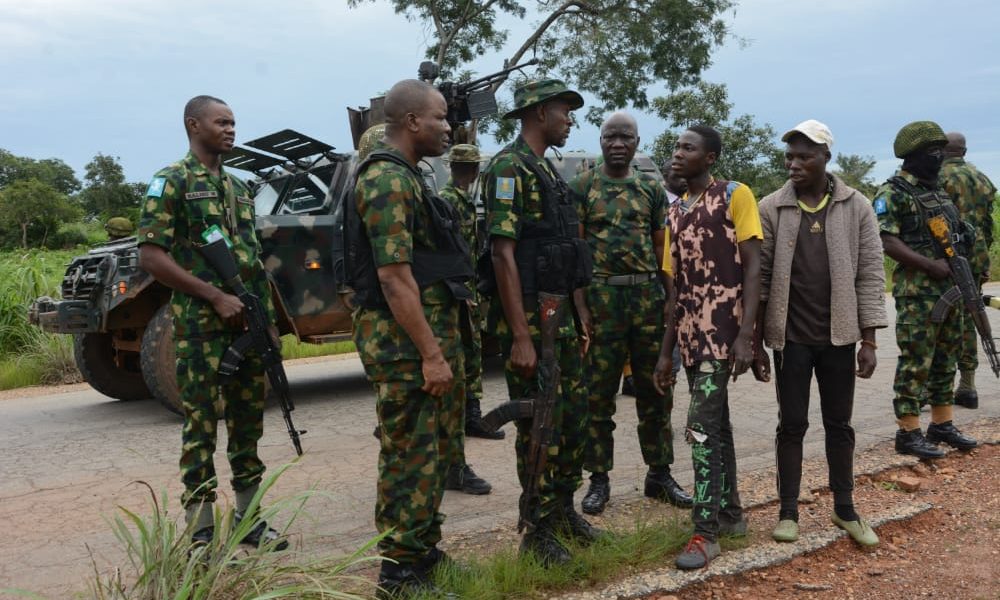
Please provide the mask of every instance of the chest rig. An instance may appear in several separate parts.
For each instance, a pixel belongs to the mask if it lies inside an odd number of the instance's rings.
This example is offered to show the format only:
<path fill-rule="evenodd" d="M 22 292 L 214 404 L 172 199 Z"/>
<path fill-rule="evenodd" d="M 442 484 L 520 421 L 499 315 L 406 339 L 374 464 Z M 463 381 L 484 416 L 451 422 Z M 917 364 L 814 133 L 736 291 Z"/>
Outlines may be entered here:
<path fill-rule="evenodd" d="M 932 250 L 937 256 L 941 254 L 940 247 L 932 236 L 927 224 L 929 219 L 940 215 L 944 217 L 948 224 L 952 239 L 952 245 L 958 254 L 968 257 L 974 245 L 976 232 L 973 227 L 961 218 L 957 208 L 952 202 L 945 191 L 937 189 L 920 189 L 902 177 L 896 176 L 889 179 L 888 183 L 896 190 L 904 192 L 912 198 L 919 212 L 918 214 L 902 217 L 900 224 L 900 239 L 909 247 L 927 252 Z"/>
<path fill-rule="evenodd" d="M 460 216 L 451 204 L 435 195 L 426 184 L 420 171 L 393 153 L 375 150 L 358 167 L 354 182 L 375 162 L 388 161 L 403 166 L 421 183 L 421 201 L 430 217 L 426 223 L 420 210 L 414 212 L 414 231 L 427 231 L 433 243 L 433 248 L 414 235 L 413 260 L 410 266 L 418 288 L 423 289 L 439 282 L 443 282 L 456 300 L 471 299 L 471 293 L 464 283 L 473 276 L 468 246 L 460 232 Z M 367 308 L 383 308 L 388 306 L 379 283 L 373 252 L 366 228 L 358 213 L 354 191 L 348 194 L 345 206 L 346 272 L 346 283 L 355 290 L 354 304 Z"/>

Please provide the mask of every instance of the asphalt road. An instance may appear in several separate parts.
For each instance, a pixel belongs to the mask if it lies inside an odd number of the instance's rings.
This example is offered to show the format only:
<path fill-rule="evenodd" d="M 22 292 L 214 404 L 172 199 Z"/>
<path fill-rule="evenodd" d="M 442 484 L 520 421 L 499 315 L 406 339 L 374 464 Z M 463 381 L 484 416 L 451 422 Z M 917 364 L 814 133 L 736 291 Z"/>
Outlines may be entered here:
<path fill-rule="evenodd" d="M 147 482 L 158 494 L 166 492 L 171 513 L 181 515 L 179 470 L 180 420 L 152 401 L 117 402 L 79 385 L 5 397 L 0 403 L 0 586 L 28 589 L 56 598 L 84 588 L 96 565 L 101 572 L 124 561 L 107 521 L 121 505 L 147 514 L 150 494 L 137 481 Z M 307 516 L 293 524 L 290 534 L 308 550 L 326 553 L 352 550 L 374 535 L 373 512 L 378 444 L 371 434 L 375 422 L 374 397 L 355 355 L 288 364 L 287 369 L 296 406 L 295 423 L 309 432 L 302 438 L 306 454 L 279 480 L 271 496 L 290 496 L 305 489 L 322 490 L 307 503 Z M 468 440 L 467 459 L 495 488 L 491 495 L 479 498 L 449 491 L 444 500 L 445 536 L 485 529 L 515 528 L 518 487 L 514 470 L 512 425 L 505 441 Z M 773 438 L 777 412 L 772 384 L 755 383 L 748 374 L 729 388 L 740 472 L 758 470 L 773 465 Z M 879 331 L 878 367 L 872 380 L 858 380 L 854 420 L 859 448 L 889 440 L 896 428 L 890 407 L 896 350 L 891 329 Z M 612 501 L 640 496 L 644 471 L 635 434 L 635 409 L 631 398 L 619 397 Z M 273 468 L 295 458 L 277 407 L 267 409 L 261 453 L 267 465 Z M 982 408 L 974 411 L 956 408 L 956 424 L 1000 415 L 1000 384 L 983 362 L 978 378 Z M 821 455 L 824 446 L 815 390 L 806 457 Z M 487 410 L 505 397 L 502 374 L 494 364 L 485 380 Z M 688 489 L 692 480 L 690 455 L 682 441 L 676 442 L 674 474 Z M 675 400 L 674 429 L 679 441 L 689 394 L 679 386 Z M 224 496 L 231 500 L 228 465 L 221 450 L 215 457 Z M 1000 332 L 1000 311 L 990 311 L 994 330 Z M 1000 292 L 1000 284 L 991 284 L 992 293 Z M 226 445 L 223 431 L 219 447 Z"/>

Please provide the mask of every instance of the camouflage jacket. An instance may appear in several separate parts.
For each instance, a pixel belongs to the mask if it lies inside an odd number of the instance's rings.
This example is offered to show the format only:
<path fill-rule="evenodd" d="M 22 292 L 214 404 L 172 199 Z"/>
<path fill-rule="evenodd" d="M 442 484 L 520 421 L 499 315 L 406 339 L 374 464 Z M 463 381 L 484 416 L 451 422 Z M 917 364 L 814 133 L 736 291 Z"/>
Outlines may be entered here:
<path fill-rule="evenodd" d="M 196 249 L 196 245 L 204 243 L 203 234 L 212 227 L 218 227 L 229 239 L 244 282 L 249 290 L 261 299 L 273 323 L 274 317 L 269 284 L 260 259 L 260 245 L 256 235 L 254 203 L 244 183 L 221 168 L 218 178 L 211 174 L 190 151 L 185 158 L 157 172 L 147 190 L 139 224 L 138 243 L 159 245 L 168 251 L 177 264 L 197 277 L 226 291 L 232 293 Z M 171 297 L 175 336 L 179 338 L 202 333 L 224 331 L 228 329 L 208 301 L 175 291 Z"/>
<path fill-rule="evenodd" d="M 413 262 L 414 243 L 430 249 L 436 248 L 429 226 L 431 218 L 422 198 L 422 182 L 415 173 L 396 163 L 384 160 L 373 163 L 358 176 L 355 191 L 357 209 L 364 225 L 371 245 L 376 267 Z M 367 366 L 376 366 L 402 360 L 420 360 L 420 354 L 410 337 L 397 321 L 389 308 L 357 308 L 354 313 L 354 339 L 363 363 Z M 419 291 L 424 316 L 445 356 L 456 356 L 461 350 L 458 329 L 458 306 L 444 283 L 438 282 Z M 399 154 L 396 149 L 381 141 L 372 148 Z M 420 376 L 419 371 L 408 374 L 414 378 Z"/>
<path fill-rule="evenodd" d="M 584 233 L 592 254 L 595 274 L 602 276 L 657 272 L 661 261 L 656 255 L 653 234 L 664 229 L 666 200 L 665 189 L 654 177 L 634 170 L 624 179 L 610 179 L 599 167 L 576 176 L 568 185 L 574 196 Z"/>
<path fill-rule="evenodd" d="M 977 233 L 976 246 L 970 260 L 971 267 L 976 274 L 988 273 L 990 268 L 989 259 L 989 250 L 993 242 L 993 221 L 992 214 L 994 197 L 997 190 L 991 181 L 973 165 L 958 156 L 944 160 L 939 176 L 939 184 L 951 197 L 963 219 L 972 224 Z"/>
<path fill-rule="evenodd" d="M 476 207 L 468 192 L 454 185 L 450 178 L 446 185 L 439 190 L 438 195 L 455 207 L 461 217 L 461 233 L 469 247 L 473 261 L 479 252 Z"/>
<path fill-rule="evenodd" d="M 542 188 L 536 177 L 524 164 L 517 154 L 529 154 L 533 151 L 519 134 L 514 141 L 495 155 L 483 172 L 483 202 L 487 209 L 486 231 L 489 238 L 501 237 L 519 240 L 522 224 L 527 221 L 543 221 Z M 490 304 L 486 327 L 495 335 L 504 339 L 510 338 L 512 334 L 504 316 L 503 309 L 499 296 Z M 536 307 L 530 302 L 525 302 L 525 313 L 532 339 L 539 339 L 539 321 Z M 575 337 L 571 316 L 567 314 L 566 321 L 560 326 L 559 337 Z M 561 176 L 543 160 L 543 164 L 556 178 Z"/>
<path fill-rule="evenodd" d="M 920 207 L 914 198 L 904 191 L 886 182 L 874 194 L 873 207 L 878 221 L 880 233 L 898 237 L 915 252 L 928 258 L 935 259 L 939 257 L 937 249 L 929 233 L 924 233 L 926 226 Z M 894 297 L 917 296 L 927 296 L 938 297 L 954 285 L 949 278 L 937 280 L 922 270 L 896 263 L 892 273 L 892 292 Z M 930 189 L 906 171 L 900 170 L 895 173 L 922 191 Z M 917 231 L 926 239 L 926 243 L 915 244 L 906 242 L 907 231 Z"/>

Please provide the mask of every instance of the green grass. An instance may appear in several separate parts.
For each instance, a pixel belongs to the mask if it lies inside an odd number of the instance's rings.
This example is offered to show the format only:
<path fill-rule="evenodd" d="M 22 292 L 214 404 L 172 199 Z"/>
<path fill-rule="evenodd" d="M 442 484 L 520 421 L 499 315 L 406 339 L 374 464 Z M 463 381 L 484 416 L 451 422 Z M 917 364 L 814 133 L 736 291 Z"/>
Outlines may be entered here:
<path fill-rule="evenodd" d="M 285 360 L 323 356 L 346 353 L 355 351 L 355 344 L 351 341 L 345 341 L 323 344 L 313 344 L 298 341 L 294 336 L 290 335 L 282 336 L 282 355 Z"/>

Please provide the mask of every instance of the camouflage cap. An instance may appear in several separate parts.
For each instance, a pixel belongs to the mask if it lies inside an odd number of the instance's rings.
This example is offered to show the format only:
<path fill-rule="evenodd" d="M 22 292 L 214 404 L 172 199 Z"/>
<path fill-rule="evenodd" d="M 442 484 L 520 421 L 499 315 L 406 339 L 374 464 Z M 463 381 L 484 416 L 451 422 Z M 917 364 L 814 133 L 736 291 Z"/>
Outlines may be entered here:
<path fill-rule="evenodd" d="M 109 235 L 122 236 L 127 236 L 132 235 L 134 229 L 130 219 L 123 217 L 113 217 L 107 221 L 104 227 L 106 231 Z"/>
<path fill-rule="evenodd" d="M 941 127 L 933 121 L 916 121 L 906 125 L 898 132 L 893 145 L 894 153 L 897 158 L 903 158 L 927 146 L 939 143 L 943 145 L 947 144 L 947 138 Z"/>
<path fill-rule="evenodd" d="M 569 89 L 563 81 L 556 79 L 543 79 L 524 82 L 516 87 L 514 93 L 514 108 L 502 116 L 503 119 L 513 118 L 526 108 L 557 98 L 563 99 L 569 102 L 571 110 L 579 109 L 585 104 L 581 95 L 577 92 Z"/>
<path fill-rule="evenodd" d="M 445 161 L 452 163 L 477 163 L 484 160 L 480 154 L 477 146 L 470 144 L 457 144 L 452 146 Z"/>
<path fill-rule="evenodd" d="M 376 143 L 383 140 L 385 136 L 385 124 L 379 124 L 371 127 L 364 132 L 361 137 L 358 144 L 358 156 L 359 160 L 364 160 L 373 149 Z"/>

